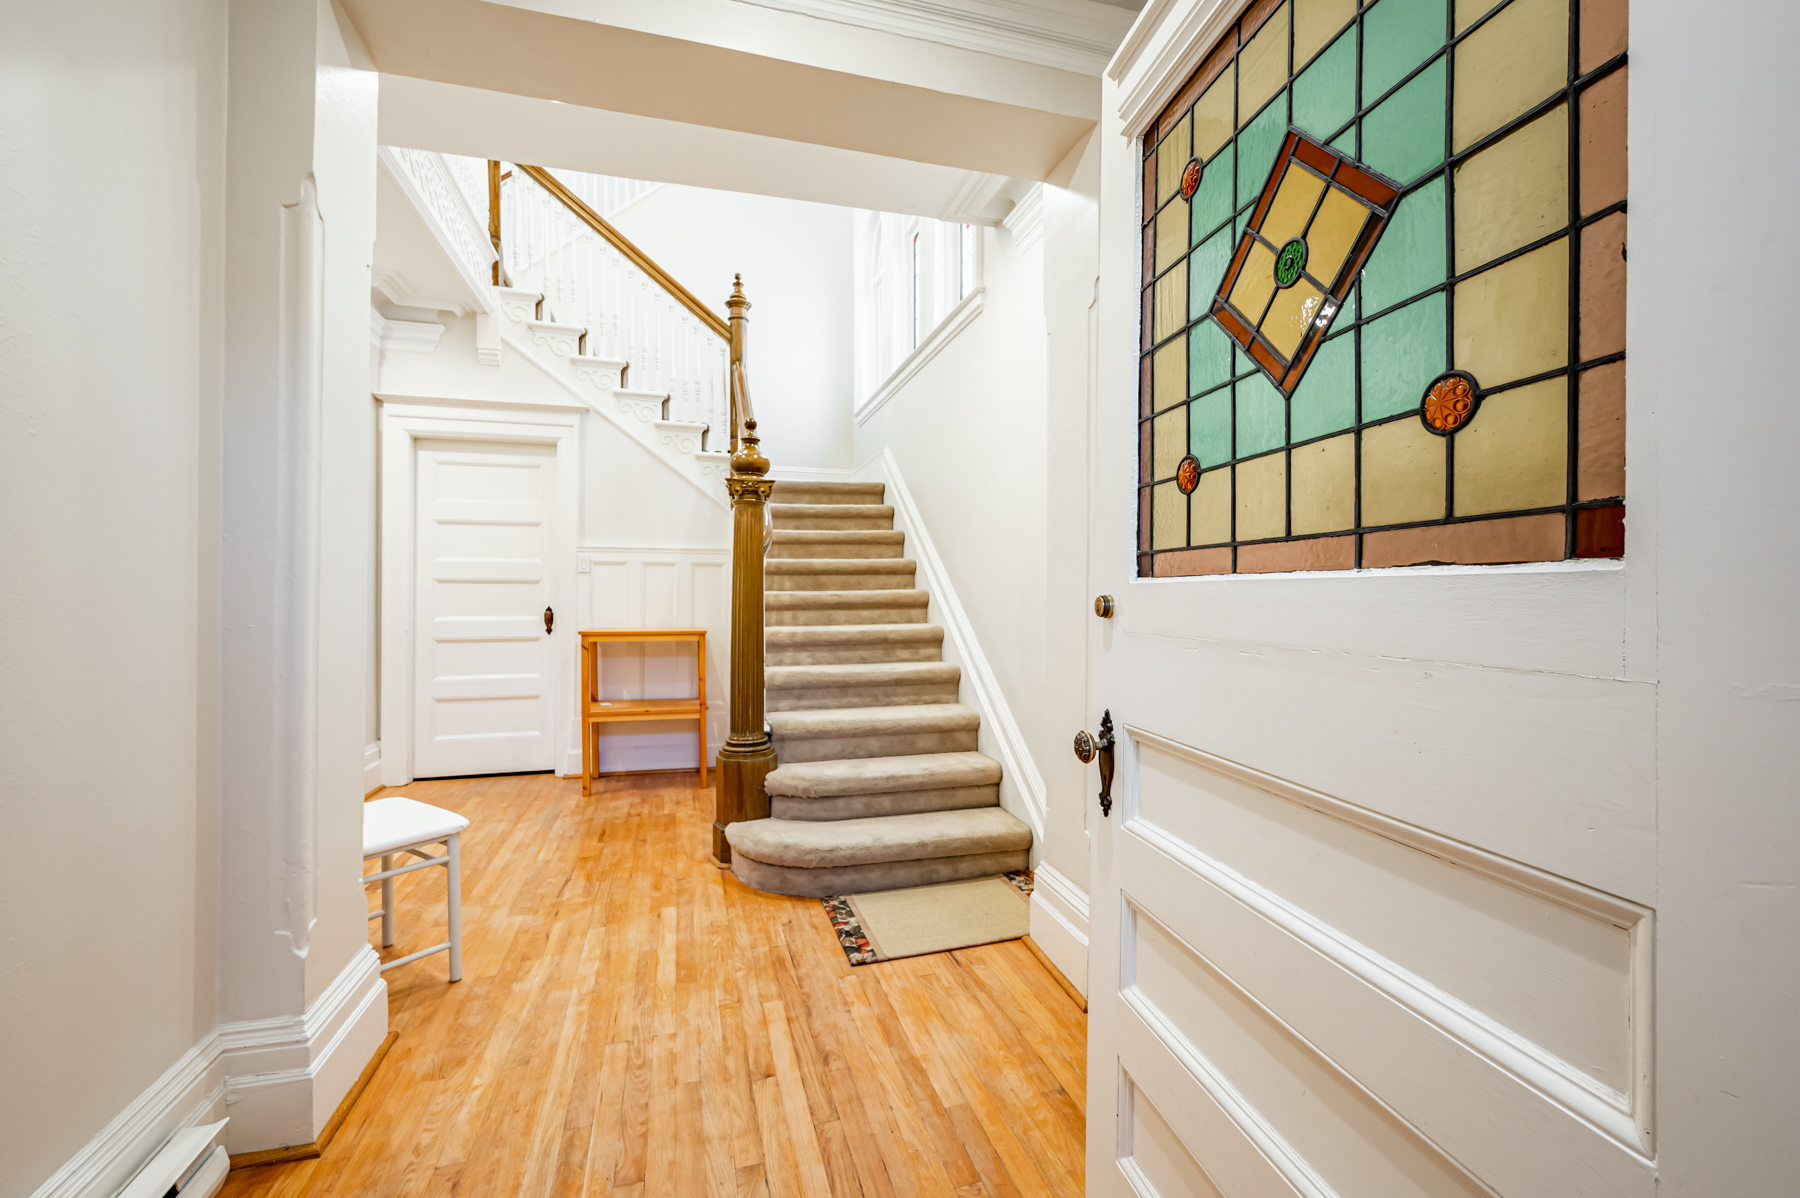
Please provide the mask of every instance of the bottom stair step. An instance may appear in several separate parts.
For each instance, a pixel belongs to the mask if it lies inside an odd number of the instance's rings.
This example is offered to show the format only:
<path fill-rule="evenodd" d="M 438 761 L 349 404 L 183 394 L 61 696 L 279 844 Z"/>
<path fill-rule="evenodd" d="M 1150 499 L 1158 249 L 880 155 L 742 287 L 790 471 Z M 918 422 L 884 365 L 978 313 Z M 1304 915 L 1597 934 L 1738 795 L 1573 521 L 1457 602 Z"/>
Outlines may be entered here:
<path fill-rule="evenodd" d="M 1030 827 L 998 807 L 979 808 L 830 821 L 752 820 L 730 824 L 725 831 L 732 848 L 732 870 L 741 881 L 763 891 L 816 897 L 923 885 L 1027 868 L 1032 837 Z"/>

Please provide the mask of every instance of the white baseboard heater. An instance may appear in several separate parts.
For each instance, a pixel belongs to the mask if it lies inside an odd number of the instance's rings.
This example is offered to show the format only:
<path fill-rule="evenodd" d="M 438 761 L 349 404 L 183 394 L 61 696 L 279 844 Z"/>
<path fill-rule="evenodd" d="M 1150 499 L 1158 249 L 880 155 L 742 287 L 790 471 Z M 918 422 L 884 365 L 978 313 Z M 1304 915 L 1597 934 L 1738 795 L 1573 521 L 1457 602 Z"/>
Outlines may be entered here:
<path fill-rule="evenodd" d="M 225 1148 L 216 1142 L 228 1119 L 209 1125 L 185 1128 L 176 1132 L 118 1194 L 117 1198 L 210 1198 L 219 1192 L 229 1171 L 229 1158 Z"/>

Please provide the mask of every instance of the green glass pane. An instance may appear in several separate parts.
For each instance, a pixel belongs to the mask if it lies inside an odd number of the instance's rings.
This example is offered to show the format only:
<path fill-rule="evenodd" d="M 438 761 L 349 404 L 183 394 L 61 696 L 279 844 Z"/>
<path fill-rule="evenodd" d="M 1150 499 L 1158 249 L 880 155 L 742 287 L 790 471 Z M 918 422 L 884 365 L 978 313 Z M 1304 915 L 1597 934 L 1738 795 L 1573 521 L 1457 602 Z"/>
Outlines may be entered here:
<path fill-rule="evenodd" d="M 1263 189 L 1287 131 L 1287 107 L 1284 94 L 1278 94 L 1264 110 L 1242 130 L 1237 139 L 1238 162 L 1236 203 L 1240 206 L 1250 203 Z"/>
<path fill-rule="evenodd" d="M 1441 176 L 1403 198 L 1363 270 L 1361 281 L 1367 305 L 1376 312 L 1443 282 L 1446 276 L 1445 184 Z"/>
<path fill-rule="evenodd" d="M 1236 457 L 1243 458 L 1284 445 L 1286 437 L 1284 396 L 1259 372 L 1236 383 Z"/>
<path fill-rule="evenodd" d="M 1189 417 L 1189 451 L 1200 463 L 1203 468 L 1228 462 L 1231 458 L 1231 388 L 1222 388 L 1192 402 Z"/>
<path fill-rule="evenodd" d="M 1315 355 L 1291 400 L 1292 441 L 1298 442 L 1350 427 L 1355 418 L 1354 370 L 1355 360 L 1353 336 L 1341 335 L 1326 342 Z"/>
<path fill-rule="evenodd" d="M 1190 394 L 1202 392 L 1228 381 L 1231 376 L 1233 342 L 1213 320 L 1201 320 L 1190 330 L 1188 350 Z"/>
<path fill-rule="evenodd" d="M 1198 319 L 1207 312 L 1229 265 L 1234 245 L 1228 232 L 1222 230 L 1191 253 L 1189 269 L 1189 319 Z"/>
<path fill-rule="evenodd" d="M 1228 144 L 1205 165 L 1200 185 L 1191 201 L 1190 239 L 1195 242 L 1202 240 L 1230 217 L 1232 206 L 1232 167 L 1235 154 L 1235 144 Z"/>
<path fill-rule="evenodd" d="M 1354 126 L 1329 143 L 1331 147 L 1354 159 L 1358 157 L 1356 138 L 1356 130 Z"/>
<path fill-rule="evenodd" d="M 1327 137 L 1343 127 L 1355 113 L 1355 31 L 1353 27 L 1343 34 L 1296 79 L 1293 85 L 1293 124 L 1318 137 Z M 1382 0 L 1386 5 L 1394 0 Z"/>
<path fill-rule="evenodd" d="M 1418 408 L 1427 385 L 1446 369 L 1446 349 L 1445 296 L 1439 292 L 1362 326 L 1362 420 L 1373 420 Z"/>
<path fill-rule="evenodd" d="M 1251 360 L 1234 341 L 1232 356 L 1232 374 L 1234 378 L 1241 376 L 1256 369 L 1255 365 Z"/>
<path fill-rule="evenodd" d="M 1366 116 L 1362 122 L 1362 160 L 1376 170 L 1404 184 L 1442 163 L 1445 154 L 1445 61 L 1440 58 Z"/>
<path fill-rule="evenodd" d="M 1382 0 L 1365 11 L 1363 51 L 1363 94 L 1366 103 L 1374 101 L 1443 45 L 1446 35 L 1446 0 Z"/>

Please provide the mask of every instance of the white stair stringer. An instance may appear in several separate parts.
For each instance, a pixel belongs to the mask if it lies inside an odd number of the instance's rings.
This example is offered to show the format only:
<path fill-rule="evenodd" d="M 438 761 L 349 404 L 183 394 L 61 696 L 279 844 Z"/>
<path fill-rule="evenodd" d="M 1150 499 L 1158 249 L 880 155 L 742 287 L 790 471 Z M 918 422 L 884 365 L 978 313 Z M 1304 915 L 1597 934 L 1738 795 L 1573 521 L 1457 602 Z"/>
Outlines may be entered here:
<path fill-rule="evenodd" d="M 537 319 L 539 292 L 503 287 L 494 289 L 505 328 L 502 337 L 506 344 L 558 385 L 614 425 L 701 490 L 720 507 L 729 507 L 722 480 L 729 471 L 729 456 L 710 447 L 707 441 L 719 439 L 706 424 L 665 419 L 669 397 L 666 393 L 639 391 L 627 387 L 629 365 L 620 359 L 588 355 L 582 352 L 583 326 Z"/>

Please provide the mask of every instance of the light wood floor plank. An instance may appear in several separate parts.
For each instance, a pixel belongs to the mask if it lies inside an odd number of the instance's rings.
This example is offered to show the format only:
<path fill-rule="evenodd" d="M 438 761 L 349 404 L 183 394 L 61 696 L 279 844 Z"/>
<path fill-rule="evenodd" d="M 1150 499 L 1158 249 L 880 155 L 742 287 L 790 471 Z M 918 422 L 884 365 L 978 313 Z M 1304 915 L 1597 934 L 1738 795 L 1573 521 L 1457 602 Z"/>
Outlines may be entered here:
<path fill-rule="evenodd" d="M 436 1198 L 513 1195 L 535 1198 L 1033 1198 L 1081 1193 L 1086 1019 L 1019 942 L 851 969 L 817 901 L 758 894 L 708 860 L 712 794 L 678 774 L 613 778 L 585 798 L 578 783 L 540 775 L 417 782 L 402 793 L 464 814 L 465 981 L 447 984 L 442 954 L 388 972 L 390 1026 L 402 1034 L 322 1159 L 233 1172 L 224 1192 L 230 1198 Z M 398 878 L 395 957 L 445 938 L 444 875 L 433 869 Z"/>

